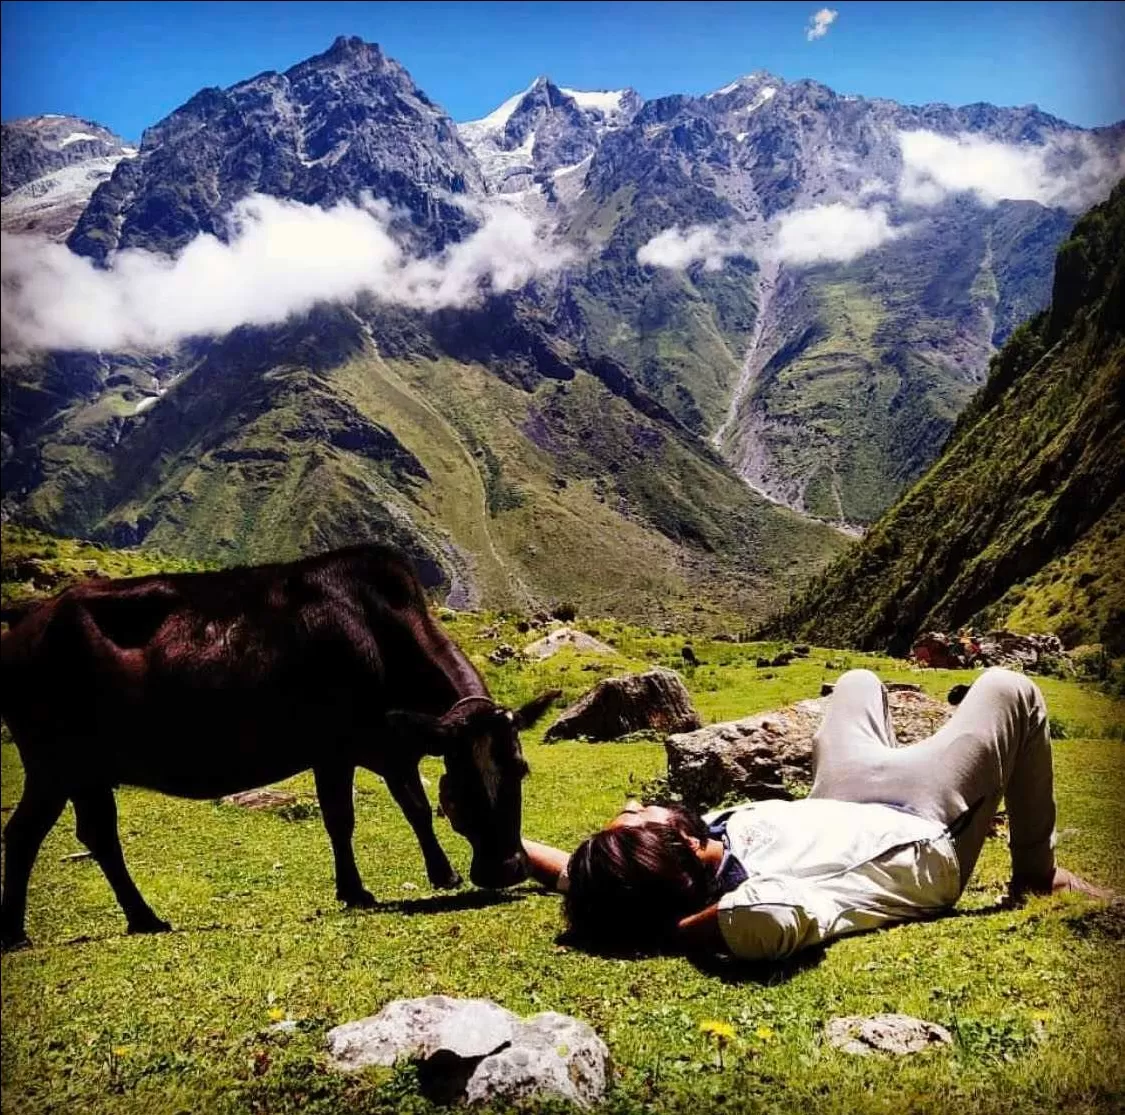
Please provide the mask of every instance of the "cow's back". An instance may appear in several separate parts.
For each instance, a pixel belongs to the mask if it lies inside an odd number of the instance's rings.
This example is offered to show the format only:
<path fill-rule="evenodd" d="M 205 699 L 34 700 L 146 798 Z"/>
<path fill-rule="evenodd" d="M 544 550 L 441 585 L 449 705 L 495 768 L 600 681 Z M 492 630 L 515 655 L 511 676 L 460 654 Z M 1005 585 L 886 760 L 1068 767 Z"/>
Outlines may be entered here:
<path fill-rule="evenodd" d="M 4 637 L 5 679 L 15 681 L 3 712 L 15 732 L 56 754 L 65 747 L 67 760 L 112 768 L 112 779 L 194 796 L 211 796 L 230 784 L 262 784 L 310 766 L 318 748 L 342 747 L 359 734 L 376 735 L 389 690 L 397 701 L 434 700 L 443 712 L 451 700 L 429 647 L 435 637 L 422 590 L 406 559 L 384 546 L 363 546 L 289 563 L 217 571 L 83 582 L 28 612 Z M 388 661 L 397 677 L 387 685 Z M 226 772 L 216 783 L 209 772 Z"/>

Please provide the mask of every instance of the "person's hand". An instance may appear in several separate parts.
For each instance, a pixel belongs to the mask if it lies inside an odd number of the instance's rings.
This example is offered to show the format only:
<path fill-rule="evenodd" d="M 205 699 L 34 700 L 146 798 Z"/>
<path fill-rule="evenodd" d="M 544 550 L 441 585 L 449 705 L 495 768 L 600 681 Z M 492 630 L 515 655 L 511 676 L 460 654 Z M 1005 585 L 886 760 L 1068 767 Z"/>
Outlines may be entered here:
<path fill-rule="evenodd" d="M 1013 876 L 1008 888 L 1008 901 L 1013 904 L 1021 902 L 1030 894 L 1050 895 L 1067 892 L 1076 893 L 1107 902 L 1115 896 L 1111 890 L 1095 886 L 1065 868 L 1056 867 L 1052 875 L 1036 879 L 1024 876 Z"/>

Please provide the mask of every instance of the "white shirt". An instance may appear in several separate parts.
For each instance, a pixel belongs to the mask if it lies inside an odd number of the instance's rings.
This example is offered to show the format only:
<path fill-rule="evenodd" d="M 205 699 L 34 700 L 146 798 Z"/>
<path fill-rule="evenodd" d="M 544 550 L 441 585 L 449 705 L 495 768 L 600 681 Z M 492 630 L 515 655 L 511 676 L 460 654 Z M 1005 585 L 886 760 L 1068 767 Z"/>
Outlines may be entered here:
<path fill-rule="evenodd" d="M 779 959 L 812 945 L 893 922 L 934 914 L 954 904 L 960 894 L 960 874 L 953 841 L 943 825 L 885 805 L 852 803 L 825 799 L 807 799 L 796 801 L 762 801 L 736 807 L 726 824 L 730 848 L 750 877 L 719 900 L 719 923 L 723 939 L 734 956 L 757 960 Z M 706 817 L 710 821 L 731 810 L 718 810 Z"/>

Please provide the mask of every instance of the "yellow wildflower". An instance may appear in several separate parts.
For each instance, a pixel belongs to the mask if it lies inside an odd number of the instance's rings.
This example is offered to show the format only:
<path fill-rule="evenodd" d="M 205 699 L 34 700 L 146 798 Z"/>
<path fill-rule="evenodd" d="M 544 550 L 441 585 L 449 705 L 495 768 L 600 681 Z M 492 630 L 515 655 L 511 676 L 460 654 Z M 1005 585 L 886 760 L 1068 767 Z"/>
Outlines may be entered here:
<path fill-rule="evenodd" d="M 279 1022 L 285 1019 L 286 1013 L 283 1008 L 275 1007 L 268 1010 L 268 1017 L 273 1022 Z"/>
<path fill-rule="evenodd" d="M 759 1025 L 755 1032 L 756 1037 L 764 1041 L 772 1040 L 775 1031 L 768 1025 Z"/>
<path fill-rule="evenodd" d="M 732 1040 L 735 1036 L 735 1029 L 730 1023 L 719 1020 L 704 1020 L 699 1023 L 700 1030 L 712 1036 L 721 1041 L 727 1041 Z"/>
<path fill-rule="evenodd" d="M 118 1058 L 122 1058 L 128 1056 L 130 1052 L 130 1047 L 122 1045 L 113 1047 L 112 1050 L 113 1055 Z"/>

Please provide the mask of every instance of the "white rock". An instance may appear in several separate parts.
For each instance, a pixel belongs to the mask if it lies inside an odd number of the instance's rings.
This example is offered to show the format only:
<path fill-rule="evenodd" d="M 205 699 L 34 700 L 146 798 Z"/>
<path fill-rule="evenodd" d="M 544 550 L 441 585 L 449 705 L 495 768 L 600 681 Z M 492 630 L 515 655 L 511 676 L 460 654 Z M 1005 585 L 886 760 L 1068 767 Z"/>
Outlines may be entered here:
<path fill-rule="evenodd" d="M 443 1050 L 462 1058 L 480 1058 L 492 1052 L 511 1039 L 513 1026 L 519 1017 L 487 1000 L 479 999 L 460 1000 L 440 995 L 421 998 L 391 1001 L 376 1015 L 337 1026 L 327 1033 L 327 1044 L 332 1066 L 343 1071 L 354 1071 L 371 1066 L 392 1066 L 401 1058 L 424 1060 Z"/>

